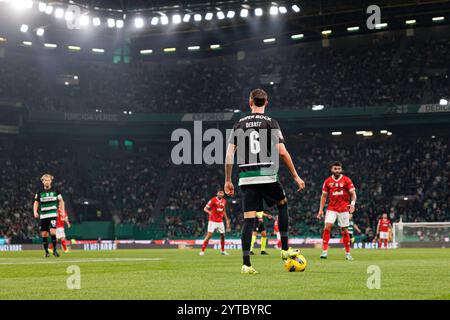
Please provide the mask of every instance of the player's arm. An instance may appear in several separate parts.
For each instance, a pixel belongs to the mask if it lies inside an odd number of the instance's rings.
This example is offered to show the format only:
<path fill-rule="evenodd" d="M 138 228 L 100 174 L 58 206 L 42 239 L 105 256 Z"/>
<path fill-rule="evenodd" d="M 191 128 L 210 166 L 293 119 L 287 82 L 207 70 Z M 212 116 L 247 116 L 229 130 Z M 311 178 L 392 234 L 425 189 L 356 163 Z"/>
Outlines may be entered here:
<path fill-rule="evenodd" d="M 376 233 L 377 237 L 379 234 L 379 230 L 381 221 L 379 219 L 377 225 Z"/>
<path fill-rule="evenodd" d="M 226 223 L 226 231 L 229 232 L 231 231 L 230 219 L 228 218 L 227 213 L 225 208 L 224 210 L 224 216 Z"/>
<path fill-rule="evenodd" d="M 35 198 L 33 205 L 33 213 L 35 218 L 38 218 L 39 217 L 38 212 L 39 202 L 38 197 L 38 193 L 37 195 L 36 193 Z"/>
<path fill-rule="evenodd" d="M 224 190 L 227 195 L 232 196 L 234 195 L 234 186 L 231 180 L 232 175 L 232 171 L 234 159 L 234 155 L 236 151 L 236 145 L 231 143 L 228 146 L 225 161 L 225 181 Z"/>
<path fill-rule="evenodd" d="M 322 191 L 322 194 L 320 199 L 319 210 L 317 217 L 319 219 L 321 219 L 324 214 L 324 210 L 323 212 L 326 202 L 328 193 L 326 191 Z"/>
<path fill-rule="evenodd" d="M 292 177 L 296 183 L 298 188 L 297 191 L 300 191 L 305 188 L 305 184 L 303 180 L 300 178 L 294 165 L 290 154 L 287 150 L 284 143 L 279 143 L 275 146 L 277 146 L 278 152 L 281 158 L 287 167 Z"/>
<path fill-rule="evenodd" d="M 71 228 L 71 226 L 68 215 L 66 213 L 65 216 L 64 220 L 68 227 L 69 228 Z"/>
<path fill-rule="evenodd" d="M 210 205 L 209 207 L 209 202 L 204 208 L 203 210 L 206 214 L 211 215 L 212 213 Z"/>
<path fill-rule="evenodd" d="M 266 217 L 270 220 L 274 219 L 273 218 L 273 216 L 265 212 L 263 212 L 263 217 Z"/>
<path fill-rule="evenodd" d="M 362 233 L 359 227 L 355 224 L 354 223 L 354 228 L 357 232 L 361 234 Z"/>
<path fill-rule="evenodd" d="M 59 202 L 58 208 L 61 212 L 65 212 L 65 204 L 61 194 L 58 194 L 57 199 L 58 197 L 58 204 Z"/>
<path fill-rule="evenodd" d="M 354 213 L 355 212 L 355 208 L 356 202 L 357 197 L 355 189 L 354 189 L 350 191 L 349 190 L 351 198 L 351 202 L 349 206 L 349 211 L 350 213 Z"/>

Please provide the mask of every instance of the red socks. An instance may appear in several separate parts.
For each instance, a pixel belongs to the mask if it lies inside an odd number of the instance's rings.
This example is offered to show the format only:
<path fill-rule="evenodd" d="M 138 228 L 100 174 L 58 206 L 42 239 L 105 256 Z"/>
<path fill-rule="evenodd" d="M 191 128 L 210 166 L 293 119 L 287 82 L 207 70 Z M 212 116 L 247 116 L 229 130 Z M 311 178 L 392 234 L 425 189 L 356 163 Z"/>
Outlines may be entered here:
<path fill-rule="evenodd" d="M 209 242 L 209 240 L 204 240 L 201 250 L 203 252 L 204 252 Z"/>
<path fill-rule="evenodd" d="M 386 239 L 380 239 L 379 243 L 379 247 L 380 249 L 383 248 L 383 241 L 384 243 L 384 248 L 386 248 L 387 250 L 388 246 L 388 240 Z"/>
<path fill-rule="evenodd" d="M 222 252 L 225 251 L 225 239 L 223 238 L 221 238 L 221 250 Z"/>
<path fill-rule="evenodd" d="M 64 251 L 66 251 L 67 250 L 66 241 L 67 240 L 61 240 L 61 245 Z"/>
<path fill-rule="evenodd" d="M 348 253 L 350 252 L 350 243 L 351 241 L 350 236 L 348 232 L 348 230 L 344 230 L 346 231 L 342 231 L 342 237 L 345 249 L 345 252 Z"/>
<path fill-rule="evenodd" d="M 330 230 L 326 229 L 324 229 L 323 234 L 323 249 L 324 251 L 328 250 L 328 245 L 330 238 Z"/>

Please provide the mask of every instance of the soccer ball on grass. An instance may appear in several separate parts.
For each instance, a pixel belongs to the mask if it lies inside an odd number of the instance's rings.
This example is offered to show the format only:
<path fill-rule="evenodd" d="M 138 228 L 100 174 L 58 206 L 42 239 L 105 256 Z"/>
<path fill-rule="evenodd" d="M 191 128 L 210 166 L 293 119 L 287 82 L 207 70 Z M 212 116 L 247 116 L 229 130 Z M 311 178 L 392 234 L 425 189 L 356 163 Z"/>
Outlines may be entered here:
<path fill-rule="evenodd" d="M 287 271 L 292 272 L 302 272 L 306 270 L 307 264 L 306 258 L 302 255 L 298 255 L 292 258 L 288 258 L 285 262 L 284 266 Z"/>

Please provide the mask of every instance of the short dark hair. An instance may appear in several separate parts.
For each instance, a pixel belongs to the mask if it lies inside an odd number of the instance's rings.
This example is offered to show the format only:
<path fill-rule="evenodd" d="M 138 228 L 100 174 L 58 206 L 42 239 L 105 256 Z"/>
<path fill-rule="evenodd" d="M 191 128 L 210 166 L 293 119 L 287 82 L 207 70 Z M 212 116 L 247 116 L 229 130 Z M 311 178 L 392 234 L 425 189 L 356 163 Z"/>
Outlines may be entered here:
<path fill-rule="evenodd" d="M 339 161 L 334 161 L 331 165 L 331 167 L 336 166 L 342 167 L 342 163 Z"/>
<path fill-rule="evenodd" d="M 266 92 L 264 90 L 260 89 L 253 89 L 250 94 L 250 98 L 254 103 L 256 106 L 260 107 L 264 106 L 268 98 L 268 96 Z"/>

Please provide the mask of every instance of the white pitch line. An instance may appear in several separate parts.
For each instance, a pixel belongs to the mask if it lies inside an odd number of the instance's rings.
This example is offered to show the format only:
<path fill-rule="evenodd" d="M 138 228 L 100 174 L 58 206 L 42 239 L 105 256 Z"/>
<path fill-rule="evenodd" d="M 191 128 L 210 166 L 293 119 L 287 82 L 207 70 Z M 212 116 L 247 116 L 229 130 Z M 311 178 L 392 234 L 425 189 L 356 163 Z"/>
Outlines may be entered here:
<path fill-rule="evenodd" d="M 60 259 L 62 260 L 42 261 L 17 262 L 0 262 L 0 265 L 18 265 L 39 264 L 47 264 L 70 263 L 90 263 L 95 262 L 93 263 L 100 262 L 133 262 L 152 261 L 156 261 L 163 260 L 160 258 L 106 258 L 104 259 L 97 259 L 75 260 L 66 260 Z M 0 261 L 2 260 L 1 258 Z"/>

